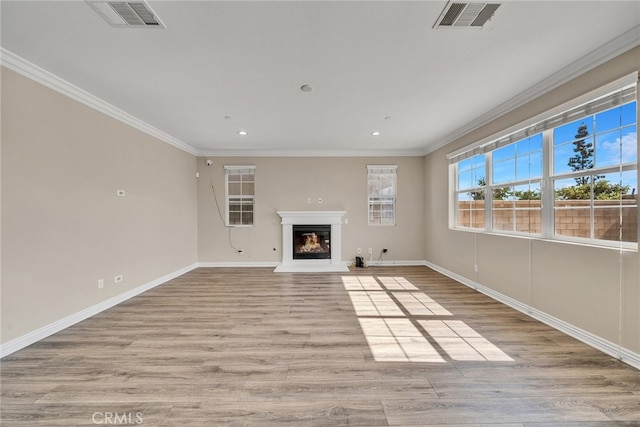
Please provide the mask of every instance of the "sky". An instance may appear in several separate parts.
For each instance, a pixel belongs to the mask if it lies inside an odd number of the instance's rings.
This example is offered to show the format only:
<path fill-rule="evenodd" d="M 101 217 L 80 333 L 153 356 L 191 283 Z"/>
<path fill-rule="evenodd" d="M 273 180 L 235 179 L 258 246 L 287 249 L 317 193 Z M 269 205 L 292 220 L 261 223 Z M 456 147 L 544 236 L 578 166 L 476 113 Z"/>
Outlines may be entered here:
<path fill-rule="evenodd" d="M 586 142 L 594 143 L 594 168 L 617 166 L 621 164 L 637 162 L 637 124 L 636 101 L 558 127 L 553 130 L 553 150 L 554 164 L 552 174 L 556 175 L 573 172 L 568 160 L 575 155 L 573 150 L 578 128 L 583 124 L 587 126 L 588 135 Z M 498 184 L 539 179 L 542 175 L 542 159 L 543 151 L 542 134 L 537 134 L 492 152 L 492 184 Z M 458 165 L 459 190 L 477 186 L 478 181 L 485 178 L 484 163 L 484 154 L 461 161 Z M 635 170 L 621 173 L 607 173 L 604 178 L 612 182 L 619 182 L 638 192 L 638 179 Z M 576 180 L 562 180 L 563 186 Z M 531 189 L 539 191 L 539 185 L 535 184 Z M 522 186 L 519 190 L 525 190 Z"/>

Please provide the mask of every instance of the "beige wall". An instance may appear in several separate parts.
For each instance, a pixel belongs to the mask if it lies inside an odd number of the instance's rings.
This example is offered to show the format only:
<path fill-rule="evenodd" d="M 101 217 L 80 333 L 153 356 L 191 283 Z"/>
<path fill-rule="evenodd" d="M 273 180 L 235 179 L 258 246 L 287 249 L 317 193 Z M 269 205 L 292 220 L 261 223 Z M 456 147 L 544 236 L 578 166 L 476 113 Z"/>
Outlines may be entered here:
<path fill-rule="evenodd" d="M 2 248 L 2 344 L 136 287 L 197 262 L 230 263 L 277 263 L 281 258 L 281 228 L 277 210 L 346 210 L 349 223 L 343 226 L 343 261 L 353 260 L 357 248 L 374 248 L 374 262 L 383 246 L 389 249 L 384 261 L 428 261 L 631 350 L 640 353 L 640 258 L 637 251 L 627 252 L 554 242 L 448 230 L 448 168 L 446 154 L 533 116 L 640 68 L 640 47 L 616 59 L 424 157 L 329 157 L 307 158 L 244 157 L 212 158 L 214 165 L 207 168 L 204 158 L 197 158 L 157 140 L 107 116 L 3 68 L 2 72 Z M 256 166 L 256 211 L 254 228 L 225 228 L 213 200 L 212 183 L 224 215 L 224 184 L 223 165 L 251 164 Z M 397 225 L 392 227 L 367 226 L 366 164 L 398 164 Z M 124 281 L 116 286 L 112 277 L 122 273 Z M 116 197 L 116 189 L 126 190 L 126 198 Z M 96 287 L 99 278 L 106 280 L 104 290 Z M 233 252 L 228 239 L 245 254 Z"/>
<path fill-rule="evenodd" d="M 4 68 L 2 72 L 2 227 L 2 343 L 6 342 L 197 262 L 197 209 L 196 158 L 97 111 Z M 118 188 L 126 191 L 126 197 L 116 197 Z M 114 277 L 121 274 L 125 279 L 114 285 Z M 105 282 L 104 289 L 98 289 L 97 281 L 102 278 Z"/>
<path fill-rule="evenodd" d="M 426 260 L 514 299 L 637 353 L 640 352 L 640 257 L 637 251 L 620 252 L 616 250 L 564 243 L 459 231 L 448 230 L 448 211 L 449 195 L 447 185 L 449 173 L 446 154 L 500 131 L 635 71 L 640 70 L 640 48 L 636 48 L 583 75 L 516 110 L 480 128 L 425 157 Z M 479 269 L 476 274 L 473 265 L 477 263 Z"/>
<path fill-rule="evenodd" d="M 368 260 L 367 248 L 373 248 L 373 261 L 377 260 L 381 249 L 386 248 L 390 251 L 382 259 L 391 261 L 424 260 L 424 192 L 423 161 L 421 157 L 378 157 L 374 158 L 354 157 L 277 158 L 271 157 L 251 157 L 220 158 L 210 157 L 214 165 L 207 167 L 205 158 L 198 159 L 199 181 L 199 261 L 204 262 L 279 262 L 282 257 L 282 243 L 280 219 L 276 212 L 280 210 L 345 210 L 348 224 L 342 226 L 342 261 L 354 261 L 357 248 L 362 248 L 363 255 Z M 256 165 L 255 226 L 246 228 L 225 228 L 216 208 L 211 187 L 213 182 L 223 216 L 225 192 L 223 166 L 234 165 Z M 397 164 L 398 193 L 397 198 L 397 226 L 367 226 L 367 164 Z M 234 247 L 243 249 L 244 254 L 240 255 L 232 249 L 229 243 L 229 232 Z M 308 205 L 307 198 L 312 198 L 312 203 Z M 318 204 L 318 198 L 322 198 L 322 204 Z"/>

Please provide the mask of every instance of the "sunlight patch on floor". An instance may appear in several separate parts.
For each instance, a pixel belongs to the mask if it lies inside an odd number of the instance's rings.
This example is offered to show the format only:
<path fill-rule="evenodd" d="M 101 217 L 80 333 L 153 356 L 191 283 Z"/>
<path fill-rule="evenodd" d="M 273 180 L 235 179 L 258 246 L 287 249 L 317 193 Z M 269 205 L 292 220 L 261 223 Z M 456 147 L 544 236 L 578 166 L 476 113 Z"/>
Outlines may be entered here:
<path fill-rule="evenodd" d="M 454 316 L 424 292 L 412 292 L 420 290 L 403 277 L 342 276 L 343 284 L 348 293 L 373 357 L 376 361 L 399 362 L 446 362 L 445 356 L 454 361 L 514 361 L 509 356 L 461 320 L 449 319 L 445 320 L 427 319 L 419 319 L 414 317 Z M 384 291 L 378 281 L 388 290 Z"/>
<path fill-rule="evenodd" d="M 412 284 L 409 281 L 402 277 L 378 277 L 379 281 L 384 285 L 386 289 L 391 290 L 420 290 Z"/>
<path fill-rule="evenodd" d="M 450 357 L 455 360 L 480 361 L 486 360 L 491 361 L 512 361 L 514 360 L 462 321 L 458 320 L 418 320 L 418 322 L 425 330 Z"/>
<path fill-rule="evenodd" d="M 408 312 L 412 315 L 426 315 L 447 316 L 451 316 L 451 313 L 424 293 L 412 292 L 409 293 L 405 292 L 393 292 L 392 294 Z"/>
<path fill-rule="evenodd" d="M 346 290 L 383 290 L 382 288 L 373 276 L 343 276 L 342 279 L 344 286 Z"/>
<path fill-rule="evenodd" d="M 372 353 L 376 361 L 405 362 L 446 362 L 436 350 L 413 324 L 409 319 L 396 318 L 392 319 L 376 318 L 359 318 L 360 323 Z"/>
<path fill-rule="evenodd" d="M 357 315 L 360 316 L 404 316 L 404 312 L 400 309 L 386 292 L 370 291 L 350 291 L 349 295 Z"/>

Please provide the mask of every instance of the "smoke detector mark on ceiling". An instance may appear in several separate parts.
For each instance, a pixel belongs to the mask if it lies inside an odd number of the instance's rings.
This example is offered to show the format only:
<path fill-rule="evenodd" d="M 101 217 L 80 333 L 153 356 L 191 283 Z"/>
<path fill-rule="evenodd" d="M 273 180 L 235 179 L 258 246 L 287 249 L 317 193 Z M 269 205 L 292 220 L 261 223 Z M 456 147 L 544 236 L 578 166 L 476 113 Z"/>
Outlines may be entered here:
<path fill-rule="evenodd" d="M 472 3 L 454 2 L 449 1 L 433 27 L 435 28 L 472 27 L 483 27 L 486 22 L 490 20 L 500 5 L 499 3 L 484 3 L 476 2 Z"/>
<path fill-rule="evenodd" d="M 113 27 L 124 28 L 166 28 L 157 16 L 144 1 L 120 2 L 86 1 L 95 11 Z"/>

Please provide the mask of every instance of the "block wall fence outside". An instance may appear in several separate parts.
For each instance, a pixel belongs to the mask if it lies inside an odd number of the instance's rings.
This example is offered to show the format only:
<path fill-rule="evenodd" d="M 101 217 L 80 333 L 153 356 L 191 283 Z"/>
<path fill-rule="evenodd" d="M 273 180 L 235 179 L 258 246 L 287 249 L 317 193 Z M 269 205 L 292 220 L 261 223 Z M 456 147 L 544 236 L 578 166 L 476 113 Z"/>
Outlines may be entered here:
<path fill-rule="evenodd" d="M 633 198 L 620 201 L 610 200 L 596 201 L 594 212 L 594 234 L 596 239 L 611 240 L 618 240 L 620 231 L 620 219 L 622 219 L 622 241 L 637 241 L 638 207 L 638 195 Z M 506 201 L 492 201 L 492 213 L 493 231 L 514 231 L 526 233 L 538 234 L 542 232 L 541 204 L 539 200 L 522 200 L 514 202 Z M 585 200 L 556 201 L 555 218 L 555 234 L 564 236 L 590 238 L 590 222 L 591 218 L 590 201 Z M 458 226 L 477 228 L 484 228 L 485 222 L 484 200 L 458 202 Z"/>

